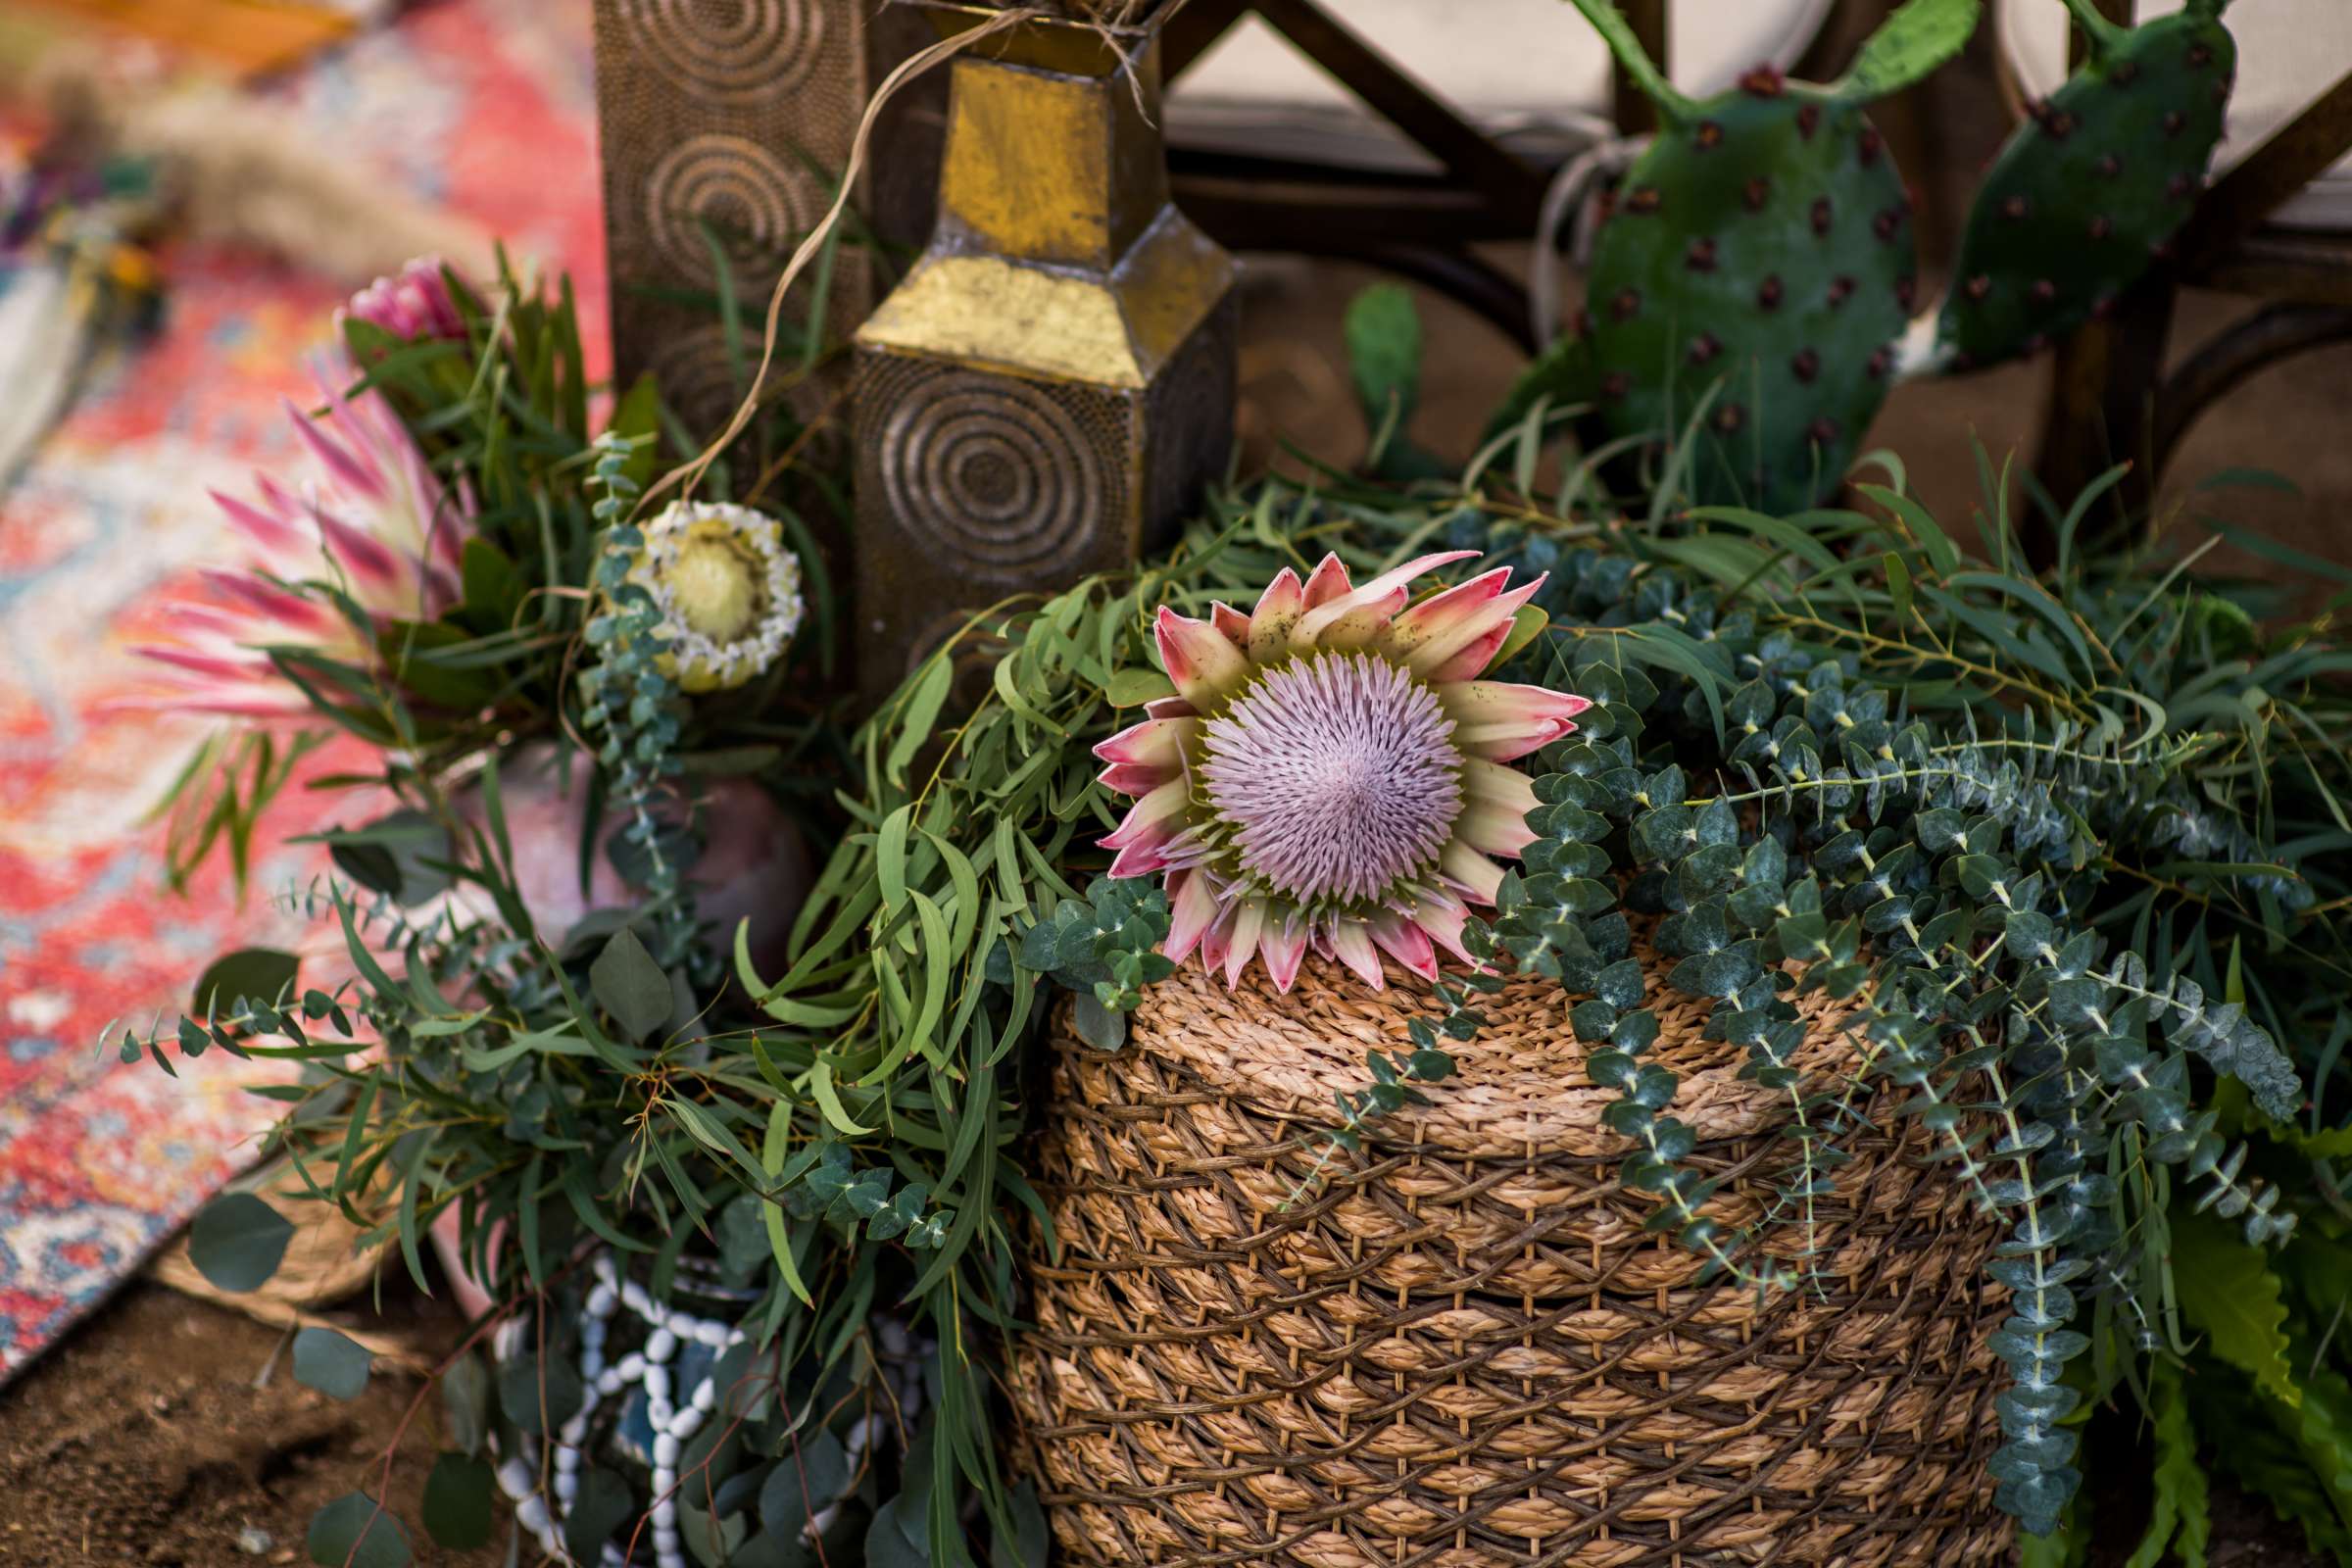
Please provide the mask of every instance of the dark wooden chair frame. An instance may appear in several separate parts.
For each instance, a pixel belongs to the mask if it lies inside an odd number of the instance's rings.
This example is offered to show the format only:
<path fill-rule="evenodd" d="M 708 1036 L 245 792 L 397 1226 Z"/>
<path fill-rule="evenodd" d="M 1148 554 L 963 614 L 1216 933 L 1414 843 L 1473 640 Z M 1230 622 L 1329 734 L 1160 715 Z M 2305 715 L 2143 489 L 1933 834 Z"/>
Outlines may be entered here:
<path fill-rule="evenodd" d="M 1244 15 L 1254 12 L 1439 162 L 1441 170 L 1422 175 L 1380 172 L 1171 146 L 1168 159 L 1176 200 L 1186 213 L 1228 248 L 1362 259 L 1455 296 L 1530 352 L 1534 349 L 1526 289 L 1472 249 L 1479 243 L 1532 238 L 1551 171 L 1506 149 L 1344 24 L 1322 0 L 1190 0 L 1169 20 L 1162 37 L 1162 74 L 1172 81 Z M 1626 0 L 1624 10 L 1654 60 L 1665 60 L 1666 0 Z M 1638 133 L 1655 124 L 1651 106 L 1618 72 L 1613 115 L 1622 133 Z"/>
<path fill-rule="evenodd" d="M 2269 215 L 2352 148 L 2352 74 L 2347 74 L 2206 192 L 2167 262 L 2119 299 L 2113 312 L 2061 344 L 2037 467 L 2052 495 L 2072 495 L 2122 457 L 2135 461 L 2134 474 L 2114 492 L 2118 507 L 2143 509 L 2172 455 L 2203 410 L 2252 374 L 2294 355 L 2352 338 L 2352 234 L 2301 232 L 2268 224 Z M 1434 158 L 1440 169 L 1423 175 L 1371 172 L 1172 145 L 1168 157 L 1176 196 L 1183 209 L 1228 248 L 1366 260 L 1458 298 L 1528 351 L 1535 351 L 1525 287 L 1473 249 L 1482 243 L 1532 238 L 1551 171 L 1511 152 L 1344 24 L 1324 0 L 1188 0 L 1168 22 L 1162 42 L 1164 74 L 1172 81 L 1244 16 L 1254 12 Z M 2180 288 L 2219 288 L 2268 303 L 2203 347 L 2168 378 L 2163 373 Z M 1622 0 L 1627 17 L 1654 60 L 1666 61 L 1666 0 Z M 1615 74 L 1614 121 L 1625 135 L 1654 128 L 1654 110 L 1620 70 Z M 2099 0 L 2106 15 L 2130 22 L 2134 0 Z"/>
<path fill-rule="evenodd" d="M 2050 495 L 2068 498 L 2118 461 L 2132 460 L 2134 471 L 2114 493 L 2121 517 L 2143 514 L 2170 461 L 2201 413 L 2248 377 L 2296 355 L 2352 338 L 2352 233 L 2285 229 L 2267 222 L 2271 214 L 2352 149 L 2352 73 L 2348 73 L 2212 186 L 2176 241 L 2172 257 L 2119 299 L 2111 316 L 2084 327 L 2060 346 L 2037 470 Z M 2222 290 L 2267 303 L 2206 343 L 2168 376 L 2164 373 L 2179 292 L 2183 286 Z M 2102 0 L 2101 10 L 2116 21 L 2131 21 L 2133 0 Z"/>

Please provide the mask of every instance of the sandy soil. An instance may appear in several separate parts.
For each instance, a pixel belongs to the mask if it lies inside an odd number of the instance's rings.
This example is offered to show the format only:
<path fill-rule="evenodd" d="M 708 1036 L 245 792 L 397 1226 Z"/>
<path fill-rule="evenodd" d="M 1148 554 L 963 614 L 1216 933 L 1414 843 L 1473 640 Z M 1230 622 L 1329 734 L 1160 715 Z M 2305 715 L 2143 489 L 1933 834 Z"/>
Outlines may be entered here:
<path fill-rule="evenodd" d="M 360 1398 L 341 1402 L 297 1385 L 284 1358 L 256 1386 L 279 1342 L 278 1331 L 157 1286 L 140 1283 L 57 1348 L 0 1397 L 0 1563 L 12 1568 L 239 1568 L 309 1562 L 304 1544 L 311 1515 L 336 1495 L 376 1486 L 381 1454 L 420 1391 L 418 1379 L 376 1371 Z M 409 1426 L 393 1475 L 391 1500 L 410 1522 L 439 1440 L 440 1400 L 430 1396 Z M 466 1553 L 437 1552 L 419 1531 L 411 1532 L 420 1568 L 494 1568 L 506 1560 L 503 1524 L 493 1546 Z M 416 1306 L 394 1298 L 390 1309 L 414 1315 Z"/>

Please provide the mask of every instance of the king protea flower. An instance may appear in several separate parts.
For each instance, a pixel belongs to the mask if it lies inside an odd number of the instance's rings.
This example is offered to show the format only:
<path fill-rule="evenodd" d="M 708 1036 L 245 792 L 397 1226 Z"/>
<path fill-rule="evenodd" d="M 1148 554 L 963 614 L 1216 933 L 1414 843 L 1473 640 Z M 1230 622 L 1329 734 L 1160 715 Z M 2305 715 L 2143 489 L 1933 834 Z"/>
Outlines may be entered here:
<path fill-rule="evenodd" d="M 1524 817 L 1538 803 L 1529 779 L 1507 763 L 1570 732 L 1589 700 L 1536 686 L 1479 680 L 1509 638 L 1514 616 L 1544 579 L 1507 589 L 1507 566 L 1407 604 L 1413 578 L 1478 552 L 1425 555 L 1355 588 L 1337 556 L 1327 556 L 1304 582 L 1285 567 L 1247 615 L 1219 603 L 1205 621 L 1160 609 L 1155 629 L 1160 660 L 1178 694 L 1147 705 L 1147 719 L 1096 747 L 1105 786 L 1138 801 L 1103 846 L 1117 851 L 1111 876 L 1165 874 L 1172 918 L 1163 953 L 1180 962 L 1196 952 L 1232 986 L 1257 956 L 1280 990 L 1290 989 L 1309 944 L 1380 988 L 1382 952 L 1415 974 L 1434 978 L 1439 946 L 1460 956 L 1468 905 L 1494 903 L 1504 872 L 1494 857 L 1515 858 L 1535 838 Z"/>
<path fill-rule="evenodd" d="M 285 409 L 317 471 L 296 487 L 257 473 L 252 501 L 214 491 L 211 496 L 251 549 L 247 566 L 202 570 L 211 598 L 173 604 L 172 613 L 188 638 L 133 650 L 172 668 L 175 678 L 167 689 L 134 699 L 135 705 L 290 720 L 311 717 L 312 706 L 297 687 L 284 679 L 265 649 L 290 646 L 370 669 L 382 663 L 373 642 L 318 584 L 332 584 L 375 622 L 435 620 L 459 601 L 462 543 L 473 532 L 473 499 L 462 484 L 453 492 L 437 479 L 388 405 L 372 392 L 349 401 L 327 392 L 323 413 L 314 418 L 288 401 Z"/>

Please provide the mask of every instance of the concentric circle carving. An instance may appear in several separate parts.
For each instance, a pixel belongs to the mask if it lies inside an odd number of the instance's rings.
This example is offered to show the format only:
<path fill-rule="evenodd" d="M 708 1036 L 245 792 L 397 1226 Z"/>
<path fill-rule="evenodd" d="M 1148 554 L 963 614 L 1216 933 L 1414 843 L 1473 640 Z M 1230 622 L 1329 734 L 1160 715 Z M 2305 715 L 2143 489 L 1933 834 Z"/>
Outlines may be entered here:
<path fill-rule="evenodd" d="M 880 466 L 894 514 L 913 533 L 940 548 L 957 566 L 992 575 L 1026 574 L 1067 564 L 1081 554 L 1104 509 L 1105 478 L 1102 458 L 1071 413 L 1043 390 L 1024 382 L 949 371 L 914 383 L 889 413 L 882 434 Z"/>
<path fill-rule="evenodd" d="M 827 31 L 826 6 L 819 0 L 618 0 L 616 11 L 634 49 L 669 81 L 701 100 L 736 103 L 755 101 L 803 85 L 820 58 Z"/>
<path fill-rule="evenodd" d="M 711 248 L 703 224 L 715 234 L 738 288 L 775 275 L 793 245 L 823 209 L 824 198 L 811 172 L 744 136 L 710 132 L 687 137 L 663 153 L 649 171 L 643 189 L 650 235 L 667 267 L 707 286 L 716 283 Z"/>
<path fill-rule="evenodd" d="M 730 417 L 742 395 L 730 369 L 724 326 L 715 323 L 680 331 L 665 331 L 657 339 L 645 366 L 654 375 L 665 404 L 698 434 L 712 434 Z M 756 344 L 748 364 L 756 364 Z"/>

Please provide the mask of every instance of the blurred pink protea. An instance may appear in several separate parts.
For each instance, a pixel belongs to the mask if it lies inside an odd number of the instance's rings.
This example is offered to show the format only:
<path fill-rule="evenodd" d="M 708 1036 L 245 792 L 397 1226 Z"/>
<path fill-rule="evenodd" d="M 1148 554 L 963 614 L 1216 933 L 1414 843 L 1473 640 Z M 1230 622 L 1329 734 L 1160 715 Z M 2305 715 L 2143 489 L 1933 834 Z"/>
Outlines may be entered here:
<path fill-rule="evenodd" d="M 404 339 L 463 339 L 466 335 L 465 323 L 452 295 L 440 257 L 419 257 L 409 262 L 395 275 L 379 278 L 351 296 L 344 312 Z"/>
<path fill-rule="evenodd" d="M 1178 694 L 1147 705 L 1147 719 L 1096 747 L 1105 786 L 1138 801 L 1103 847 L 1118 851 L 1110 875 L 1165 874 L 1172 918 L 1163 952 L 1179 963 L 1196 951 L 1232 985 L 1257 956 L 1280 990 L 1289 991 L 1309 944 L 1380 988 L 1383 951 L 1416 975 L 1435 976 L 1440 946 L 1468 960 L 1460 939 L 1470 904 L 1493 904 L 1504 873 L 1493 857 L 1515 858 L 1535 837 L 1523 818 L 1538 804 L 1529 779 L 1507 763 L 1571 731 L 1588 699 L 1536 686 L 1480 680 L 1509 638 L 1514 616 L 1544 579 L 1508 589 L 1505 566 L 1407 605 L 1412 579 L 1477 551 L 1425 555 L 1355 588 L 1337 556 L 1327 556 L 1304 582 L 1285 567 L 1248 615 L 1219 603 L 1205 621 L 1161 608 L 1155 629 L 1160 660 Z"/>
<path fill-rule="evenodd" d="M 187 638 L 133 650 L 173 672 L 167 688 L 132 699 L 129 705 L 289 720 L 310 717 L 312 706 L 263 650 L 292 645 L 368 669 L 378 666 L 377 649 L 332 599 L 310 584 L 332 584 L 376 622 L 436 619 L 459 601 L 462 544 L 473 531 L 474 506 L 466 486 L 450 491 L 438 480 L 387 403 L 372 393 L 349 400 L 324 392 L 325 412 L 313 418 L 288 400 L 285 410 L 318 472 L 296 488 L 258 472 L 251 502 L 213 490 L 212 497 L 253 550 L 243 568 L 204 567 L 210 600 L 176 602 L 171 612 Z"/>

